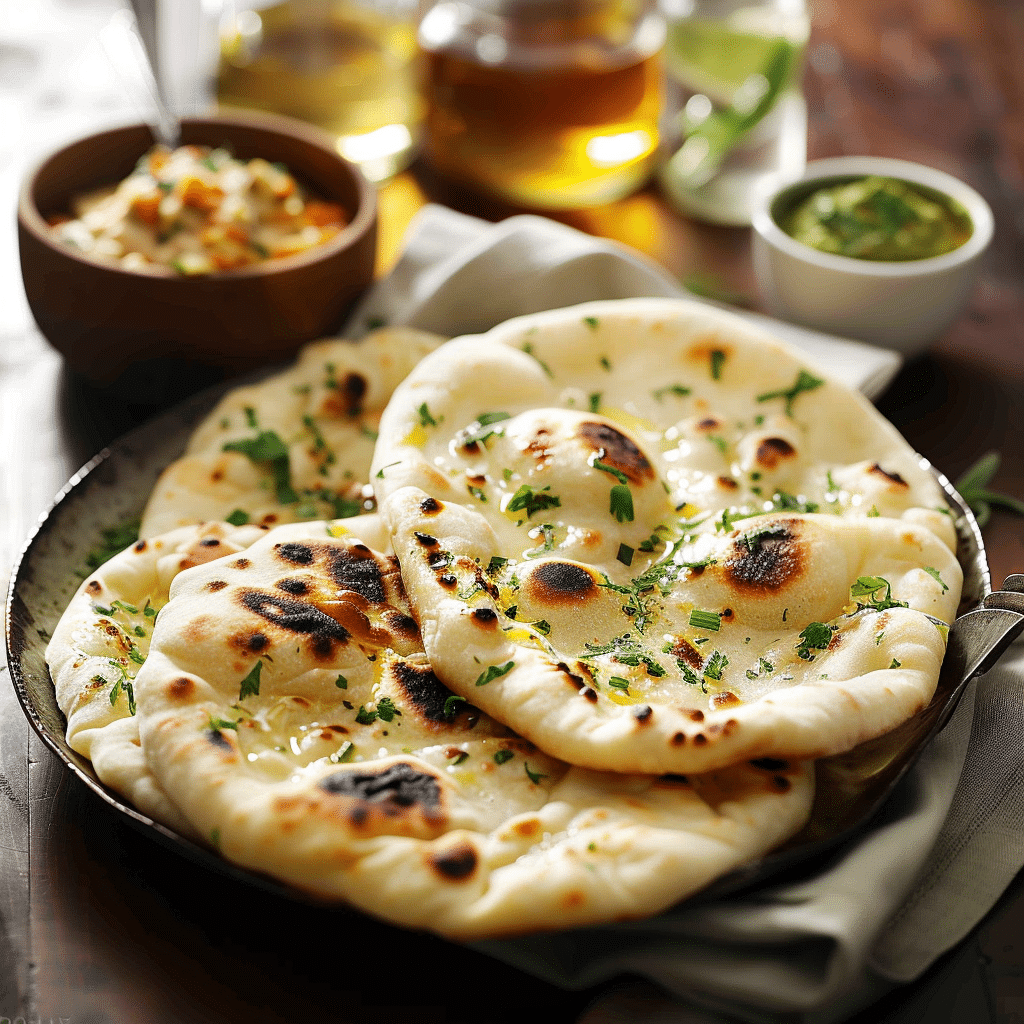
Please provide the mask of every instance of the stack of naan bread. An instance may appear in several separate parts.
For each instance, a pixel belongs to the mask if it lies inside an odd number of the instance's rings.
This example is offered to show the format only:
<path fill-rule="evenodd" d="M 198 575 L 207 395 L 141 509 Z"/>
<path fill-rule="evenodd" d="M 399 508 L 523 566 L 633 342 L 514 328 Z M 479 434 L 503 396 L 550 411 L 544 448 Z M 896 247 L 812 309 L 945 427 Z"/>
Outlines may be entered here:
<path fill-rule="evenodd" d="M 342 900 L 395 923 L 467 939 L 577 926 L 654 914 L 793 837 L 813 803 L 813 761 L 889 731 L 929 703 L 963 582 L 942 489 L 907 444 L 867 401 L 741 320 L 692 302 L 654 299 L 595 303 L 515 319 L 483 335 L 447 341 L 407 330 L 382 330 L 358 343 L 317 342 L 284 374 L 230 393 L 197 429 L 184 457 L 165 471 L 145 511 L 140 541 L 88 576 L 57 628 L 47 655 L 72 747 L 91 759 L 100 778 L 152 817 L 218 849 L 227 859 L 326 900 Z"/>

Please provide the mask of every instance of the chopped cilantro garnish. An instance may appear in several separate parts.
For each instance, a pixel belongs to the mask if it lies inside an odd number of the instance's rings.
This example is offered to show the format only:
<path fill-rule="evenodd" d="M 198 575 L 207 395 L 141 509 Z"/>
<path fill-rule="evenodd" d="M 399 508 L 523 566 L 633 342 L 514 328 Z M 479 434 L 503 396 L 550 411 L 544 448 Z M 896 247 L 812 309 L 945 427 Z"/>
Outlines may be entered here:
<path fill-rule="evenodd" d="M 477 678 L 475 685 L 479 687 L 487 684 L 496 679 L 508 674 L 513 668 L 515 663 L 511 660 L 503 665 L 491 665 Z"/>
<path fill-rule="evenodd" d="M 544 493 L 550 490 L 550 486 L 544 486 L 539 492 L 527 484 L 522 484 L 513 495 L 507 506 L 507 511 L 525 511 L 528 518 L 538 511 L 561 506 L 560 497 Z"/>
<path fill-rule="evenodd" d="M 419 416 L 420 426 L 425 427 L 435 427 L 439 424 L 430 413 L 426 401 L 419 406 L 417 411 Z"/>
<path fill-rule="evenodd" d="M 662 401 L 665 395 L 670 394 L 679 397 L 684 397 L 692 394 L 692 389 L 678 384 L 673 384 L 657 389 L 652 392 L 653 397 L 658 401 Z"/>
<path fill-rule="evenodd" d="M 599 412 L 602 401 L 602 392 L 593 392 L 588 397 L 588 403 L 590 412 L 595 413 Z"/>
<path fill-rule="evenodd" d="M 460 703 L 467 703 L 465 698 L 455 694 L 451 694 L 446 698 L 443 710 L 443 717 L 453 717 L 456 713 L 456 709 Z"/>
<path fill-rule="evenodd" d="M 629 480 L 628 476 L 623 472 L 615 467 L 603 462 L 595 455 L 588 458 L 588 463 L 591 467 L 614 476 L 620 484 L 628 484 Z M 600 453 L 603 454 L 603 448 Z"/>
<path fill-rule="evenodd" d="M 232 525 L 237 526 L 247 525 L 250 521 L 250 517 L 249 513 L 242 509 L 236 508 L 226 517 L 226 521 Z"/>
<path fill-rule="evenodd" d="M 889 666 L 889 669 L 896 669 L 901 667 L 901 663 L 897 658 L 893 658 Z"/>
<path fill-rule="evenodd" d="M 634 508 L 632 495 L 629 487 L 623 484 L 617 484 L 611 487 L 609 513 L 613 515 L 619 523 L 634 521 Z"/>
<path fill-rule="evenodd" d="M 271 471 L 274 481 L 277 500 L 283 504 L 295 504 L 299 499 L 290 482 L 290 468 L 288 450 L 284 443 L 275 431 L 261 431 L 256 437 L 223 444 L 223 451 L 237 451 L 245 455 L 254 462 L 266 463 Z"/>
<path fill-rule="evenodd" d="M 694 627 L 711 631 L 719 631 L 721 627 L 721 614 L 694 608 L 691 612 L 689 618 L 689 625 Z"/>
<path fill-rule="evenodd" d="M 542 524 L 535 529 L 539 530 L 542 538 L 542 543 L 534 548 L 524 551 L 524 556 L 528 558 L 535 558 L 553 550 L 555 546 L 555 529 L 553 524 Z M 531 530 L 531 535 L 535 534 L 535 530 Z"/>
<path fill-rule="evenodd" d="M 401 711 L 395 706 L 392 699 L 386 695 L 376 702 L 376 711 L 377 717 L 386 722 L 391 722 L 396 715 L 401 715 Z"/>
<path fill-rule="evenodd" d="M 539 784 L 541 779 L 547 778 L 547 775 L 537 772 L 531 770 L 527 762 L 524 762 L 525 771 L 532 784 Z"/>
<path fill-rule="evenodd" d="M 610 372 L 612 368 L 611 364 L 607 356 L 601 356 L 599 359 L 599 363 L 603 369 Z"/>
<path fill-rule="evenodd" d="M 722 350 L 716 349 L 711 351 L 710 356 L 711 375 L 714 380 L 719 380 L 721 376 L 721 372 L 726 358 L 726 353 Z"/>
<path fill-rule="evenodd" d="M 373 723 L 377 717 L 377 712 L 375 711 L 366 709 L 364 705 L 360 705 L 356 715 L 356 722 L 360 724 L 368 725 Z"/>
<path fill-rule="evenodd" d="M 263 662 L 258 659 L 253 667 L 240 683 L 239 700 L 244 700 L 246 697 L 259 695 L 260 689 L 260 679 Z"/>
<path fill-rule="evenodd" d="M 787 415 L 792 416 L 792 408 L 795 398 L 801 393 L 811 391 L 825 384 L 824 380 L 813 376 L 805 370 L 801 369 L 794 384 L 789 389 L 781 389 L 757 395 L 757 401 L 762 402 L 780 398 L 785 399 L 785 411 Z"/>
<path fill-rule="evenodd" d="M 486 429 L 493 424 L 509 419 L 511 414 L 505 412 L 481 413 L 475 421 L 460 432 L 459 441 L 463 446 L 470 446 L 474 444 L 484 444 L 491 436 L 501 436 L 504 428 L 492 429 Z"/>
<path fill-rule="evenodd" d="M 948 586 L 942 579 L 938 570 L 933 567 L 928 566 L 923 567 L 924 571 L 930 575 L 941 585 L 943 594 L 950 589 Z"/>
<path fill-rule="evenodd" d="M 665 676 L 666 672 L 653 655 L 627 633 L 605 644 L 593 644 L 587 641 L 584 645 L 586 653 L 582 656 L 589 658 L 607 654 L 614 660 L 633 667 L 643 664 L 648 674 L 655 677 Z"/>
<path fill-rule="evenodd" d="M 342 689 L 348 689 L 348 680 L 343 674 L 339 674 L 336 678 L 334 684 L 337 688 Z"/>
<path fill-rule="evenodd" d="M 797 648 L 797 654 L 801 659 L 809 661 L 814 659 L 814 652 L 826 650 L 830 642 L 833 634 L 832 628 L 822 622 L 811 622 L 799 635 L 801 641 Z"/>
<path fill-rule="evenodd" d="M 598 327 L 600 322 L 598 318 L 592 316 L 588 316 L 583 318 L 583 322 L 592 330 L 596 330 Z"/>
<path fill-rule="evenodd" d="M 508 559 L 502 556 L 494 555 L 489 561 L 486 571 L 492 574 L 500 570 L 506 566 L 508 562 Z"/>
<path fill-rule="evenodd" d="M 342 744 L 337 752 L 331 754 L 329 759 L 334 763 L 342 763 L 350 760 L 355 750 L 355 745 L 350 741 L 346 740 Z"/>
<path fill-rule="evenodd" d="M 891 597 L 891 586 L 888 581 L 880 577 L 859 577 L 850 589 L 850 598 L 868 597 L 868 603 L 857 602 L 858 610 L 870 607 L 875 610 L 880 611 L 895 607 L 908 607 L 907 603 Z M 885 588 L 885 597 L 878 598 L 878 592 Z"/>
<path fill-rule="evenodd" d="M 536 355 L 532 343 L 527 342 L 522 347 L 522 351 L 533 358 L 539 365 L 548 377 L 553 377 L 553 373 L 548 365 Z"/>
<path fill-rule="evenodd" d="M 514 752 L 506 747 L 495 752 L 493 759 L 496 764 L 501 765 L 511 760 L 514 756 Z"/>
<path fill-rule="evenodd" d="M 708 658 L 703 668 L 703 676 L 719 682 L 722 678 L 722 673 L 729 663 L 728 657 L 722 652 L 714 650 Z"/>
<path fill-rule="evenodd" d="M 86 565 L 89 569 L 96 569 L 115 555 L 126 549 L 138 540 L 140 520 L 135 518 L 115 526 L 101 529 L 101 543 L 87 554 L 85 559 Z"/>

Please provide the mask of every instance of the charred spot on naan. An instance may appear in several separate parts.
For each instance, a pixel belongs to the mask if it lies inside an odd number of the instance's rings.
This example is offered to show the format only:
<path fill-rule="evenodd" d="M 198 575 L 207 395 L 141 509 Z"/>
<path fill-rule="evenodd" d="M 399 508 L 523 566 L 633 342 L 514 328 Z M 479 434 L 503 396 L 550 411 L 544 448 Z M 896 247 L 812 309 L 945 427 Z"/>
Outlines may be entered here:
<path fill-rule="evenodd" d="M 329 387 L 329 393 L 325 396 L 321 405 L 321 414 L 333 418 L 354 417 L 361 414 L 368 387 L 368 383 L 365 377 L 355 372 L 349 372 L 340 380 L 332 380 L 333 387 Z"/>
<path fill-rule="evenodd" d="M 577 429 L 577 435 L 587 448 L 599 455 L 600 461 L 625 475 L 633 484 L 640 484 L 655 479 L 655 472 L 650 462 L 634 441 L 610 424 L 591 421 L 580 423 Z"/>
<path fill-rule="evenodd" d="M 875 462 L 868 468 L 867 472 L 884 481 L 888 489 L 898 492 L 906 490 L 910 487 L 899 473 L 886 471 L 879 463 Z"/>
<path fill-rule="evenodd" d="M 457 882 L 468 880 L 475 872 L 479 862 L 478 854 L 475 847 L 469 842 L 464 840 L 451 847 L 441 851 L 433 853 L 427 858 L 427 862 L 443 880 Z"/>
<path fill-rule="evenodd" d="M 540 605 L 557 607 L 564 606 L 582 606 L 600 597 L 599 584 L 593 571 L 581 563 L 561 560 L 549 560 L 536 565 L 521 583 L 521 593 L 527 601 Z"/>
<path fill-rule="evenodd" d="M 783 438 L 775 436 L 771 436 L 761 439 L 757 446 L 754 461 L 759 467 L 768 470 L 777 470 L 780 465 L 789 460 L 794 459 L 797 453 L 795 448 L 790 442 Z"/>
<path fill-rule="evenodd" d="M 259 616 L 272 626 L 270 633 L 272 638 L 276 630 L 280 638 L 293 637 L 297 634 L 308 637 L 311 651 L 318 660 L 327 660 L 332 656 L 337 646 L 348 644 L 351 633 L 335 619 L 310 603 L 255 589 L 239 588 L 236 601 L 246 610 Z"/>
<path fill-rule="evenodd" d="M 455 721 L 470 728 L 478 722 L 479 712 L 474 706 L 463 700 L 453 702 L 453 706 L 447 703 L 454 694 L 437 677 L 428 664 L 414 662 L 404 658 L 397 657 L 389 660 L 384 669 L 382 685 L 389 689 L 393 688 L 403 706 L 424 725 L 450 727 Z"/>
<path fill-rule="evenodd" d="M 733 588 L 755 594 L 777 593 L 802 576 L 808 556 L 806 543 L 801 536 L 803 521 L 793 518 L 773 521 L 767 525 L 752 527 L 745 531 L 738 531 L 732 542 L 732 547 L 722 563 L 721 570 L 726 580 Z"/>
<path fill-rule="evenodd" d="M 432 839 L 446 830 L 448 816 L 442 779 L 426 765 L 397 760 L 372 768 L 356 767 L 336 770 L 319 781 L 318 788 L 341 802 L 347 823 L 361 835 L 402 835 Z"/>

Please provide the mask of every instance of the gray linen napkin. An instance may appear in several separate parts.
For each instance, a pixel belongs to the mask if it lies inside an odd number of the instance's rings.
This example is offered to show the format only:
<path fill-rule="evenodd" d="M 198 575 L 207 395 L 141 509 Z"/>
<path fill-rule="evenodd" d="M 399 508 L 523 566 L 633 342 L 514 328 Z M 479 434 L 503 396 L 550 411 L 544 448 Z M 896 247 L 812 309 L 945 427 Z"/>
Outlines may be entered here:
<path fill-rule="evenodd" d="M 657 983 L 668 995 L 617 993 L 590 1008 L 581 1024 L 705 1024 L 726 1020 L 827 1024 L 844 1019 L 897 984 L 917 978 L 937 957 L 961 940 L 986 913 L 1024 862 L 1024 751 L 1016 740 L 1024 714 L 1024 644 L 1018 644 L 998 668 L 969 688 L 948 726 L 920 756 L 868 832 L 827 865 L 792 882 L 698 906 L 684 906 L 647 920 L 476 945 L 489 954 L 563 987 L 584 988 L 624 975 L 638 975 Z M 662 269 L 634 251 L 539 217 L 519 216 L 493 225 L 438 207 L 426 207 L 412 224 L 395 270 L 370 291 L 351 318 L 346 334 L 358 336 L 374 323 L 404 324 L 447 334 L 476 333 L 515 315 L 602 298 L 683 295 L 683 289 Z M 889 351 L 812 332 L 739 311 L 807 352 L 809 360 L 872 397 L 881 392 L 899 369 L 900 357 Z"/>

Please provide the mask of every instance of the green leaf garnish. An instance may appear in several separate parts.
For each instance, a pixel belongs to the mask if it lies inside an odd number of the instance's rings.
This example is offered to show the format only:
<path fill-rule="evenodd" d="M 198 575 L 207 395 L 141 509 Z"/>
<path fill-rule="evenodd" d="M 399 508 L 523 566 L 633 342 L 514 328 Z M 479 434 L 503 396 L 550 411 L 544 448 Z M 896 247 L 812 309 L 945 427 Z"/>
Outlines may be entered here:
<path fill-rule="evenodd" d="M 500 765 L 506 763 L 514 757 L 514 752 L 506 747 L 495 752 L 493 759 L 496 764 Z"/>
<path fill-rule="evenodd" d="M 713 349 L 710 354 L 711 377 L 715 380 L 719 380 L 721 376 L 721 372 L 726 358 L 726 354 L 723 350 Z"/>
<path fill-rule="evenodd" d="M 963 473 L 955 485 L 957 491 L 974 514 L 980 528 L 984 527 L 990 519 L 993 505 L 1024 516 L 1024 502 L 1011 496 L 989 489 L 988 485 L 998 471 L 1001 460 L 999 453 L 993 451 L 985 454 Z"/>
<path fill-rule="evenodd" d="M 814 652 L 825 650 L 831 641 L 833 631 L 830 626 L 820 622 L 811 622 L 799 635 L 801 641 L 797 648 L 796 653 L 801 659 L 809 661 L 814 660 Z"/>
<path fill-rule="evenodd" d="M 237 508 L 226 517 L 225 521 L 235 526 L 247 525 L 250 521 L 250 514 L 243 509 Z"/>
<path fill-rule="evenodd" d="M 689 618 L 689 625 L 694 627 L 711 631 L 719 631 L 721 627 L 721 614 L 694 608 L 691 612 Z"/>
<path fill-rule="evenodd" d="M 508 511 L 525 511 L 527 519 L 531 517 L 535 512 L 562 505 L 559 497 L 544 493 L 550 490 L 550 486 L 545 486 L 538 491 L 527 484 L 523 484 L 516 491 L 506 507 Z"/>
<path fill-rule="evenodd" d="M 868 602 L 857 602 L 858 611 L 867 608 L 880 611 L 895 607 L 908 607 L 908 603 L 891 598 L 891 586 L 888 581 L 880 577 L 871 576 L 869 577 L 858 577 L 850 589 L 850 598 L 868 597 Z M 884 597 L 878 597 L 879 592 L 884 588 L 885 592 Z"/>
<path fill-rule="evenodd" d="M 608 679 L 608 685 L 613 688 L 628 692 L 629 684 L 628 680 L 619 676 L 613 676 Z"/>
<path fill-rule="evenodd" d="M 923 567 L 924 571 L 930 575 L 941 585 L 943 593 L 947 592 L 949 589 L 948 585 L 943 581 L 938 570 L 933 567 L 928 566 Z"/>
<path fill-rule="evenodd" d="M 503 665 L 493 665 L 488 667 L 476 680 L 475 685 L 479 687 L 487 684 L 494 680 L 503 676 L 510 672 L 513 668 L 515 663 L 511 660 Z"/>
<path fill-rule="evenodd" d="M 588 316 L 583 318 L 583 322 L 592 330 L 596 330 L 598 327 L 600 322 L 598 318 L 592 316 Z"/>
<path fill-rule="evenodd" d="M 452 694 L 446 698 L 443 710 L 443 717 L 453 717 L 456 713 L 456 709 L 460 703 L 468 703 L 464 697 Z"/>
<path fill-rule="evenodd" d="M 624 543 L 620 543 L 616 558 L 621 563 L 628 567 L 632 564 L 635 552 L 632 547 Z"/>
<path fill-rule="evenodd" d="M 547 778 L 547 775 L 537 772 L 531 770 L 528 763 L 524 762 L 525 771 L 532 784 L 539 784 L 541 779 Z"/>
<path fill-rule="evenodd" d="M 657 389 L 652 392 L 653 397 L 660 402 L 666 394 L 671 394 L 678 397 L 684 397 L 692 394 L 692 389 L 678 384 L 673 384 Z"/>
<path fill-rule="evenodd" d="M 757 401 L 761 402 L 781 398 L 785 400 L 785 411 L 787 415 L 792 416 L 792 406 L 795 399 L 801 393 L 811 391 L 825 384 L 824 380 L 815 377 L 804 369 L 800 369 L 796 380 L 790 388 L 763 393 L 757 396 Z"/>
<path fill-rule="evenodd" d="M 617 484 L 611 488 L 609 512 L 614 516 L 619 523 L 634 521 L 634 508 L 632 495 L 629 487 L 623 484 Z"/>
<path fill-rule="evenodd" d="M 348 689 L 348 680 L 343 674 L 339 674 L 336 678 L 334 684 L 337 688 L 342 689 Z"/>
<path fill-rule="evenodd" d="M 270 470 L 274 481 L 276 497 L 281 504 L 290 504 L 297 503 L 299 499 L 290 482 L 290 467 L 287 447 L 275 431 L 260 431 L 257 437 L 224 443 L 222 450 L 240 452 L 254 462 L 265 463 Z"/>
<path fill-rule="evenodd" d="M 260 678 L 263 664 L 262 660 L 257 660 L 255 664 L 248 674 L 241 680 L 239 695 L 239 700 L 244 700 L 246 697 L 259 695 L 260 689 Z"/>
<path fill-rule="evenodd" d="M 420 426 L 425 427 L 435 427 L 439 424 L 430 413 L 426 401 L 419 406 L 417 411 L 419 416 Z"/>
<path fill-rule="evenodd" d="M 377 717 L 386 722 L 391 722 L 396 715 L 401 715 L 401 711 L 395 706 L 392 699 L 386 695 L 376 702 L 376 711 Z"/>

